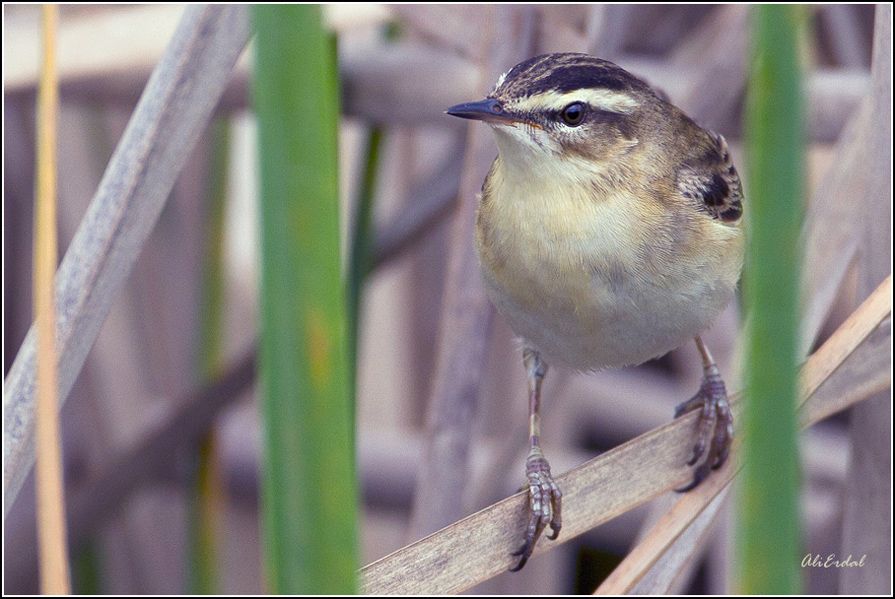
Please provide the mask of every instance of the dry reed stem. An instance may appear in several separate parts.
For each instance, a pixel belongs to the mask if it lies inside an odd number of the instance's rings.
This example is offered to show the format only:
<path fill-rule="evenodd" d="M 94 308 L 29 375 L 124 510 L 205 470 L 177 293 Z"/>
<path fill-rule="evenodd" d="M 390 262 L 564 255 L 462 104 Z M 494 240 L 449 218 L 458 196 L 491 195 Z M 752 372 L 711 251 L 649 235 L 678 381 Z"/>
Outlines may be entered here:
<path fill-rule="evenodd" d="M 732 459 L 728 464 L 699 487 L 682 496 L 678 500 L 653 527 L 647 537 L 635 547 L 594 593 L 604 595 L 629 593 L 668 548 L 703 511 L 728 484 L 739 470 L 740 465 Z M 820 406 L 812 406 L 807 403 L 824 382 L 841 366 L 874 331 L 891 311 L 891 278 L 888 278 L 871 296 L 834 334 L 828 342 L 805 364 L 802 373 L 802 383 L 800 407 L 811 416 L 801 419 L 804 428 L 830 414 Z M 867 398 L 874 391 L 866 390 L 862 397 Z M 834 403 L 836 398 L 828 396 L 827 401 Z"/>
<path fill-rule="evenodd" d="M 64 402 L 75 380 L 118 291 L 131 270 L 188 155 L 223 92 L 233 66 L 249 38 L 250 30 L 245 6 L 192 6 L 186 9 L 183 20 L 149 83 L 58 271 L 55 290 L 58 309 L 56 336 L 59 353 L 59 397 Z M 35 330 L 31 328 L 5 380 L 3 392 L 3 466 L 4 518 L 11 506 L 34 460 Z"/>
<path fill-rule="evenodd" d="M 58 383 L 55 332 L 54 278 L 57 253 L 56 222 L 56 161 L 58 101 L 58 84 L 56 62 L 56 34 L 58 27 L 58 6 L 45 4 L 42 8 L 42 31 L 43 53 L 37 111 L 37 145 L 35 229 L 34 240 L 34 306 L 37 330 L 36 442 L 37 448 L 36 487 L 36 501 L 40 571 L 40 587 L 43 594 L 69 594 L 70 588 L 67 553 L 65 511 L 62 476 L 60 430 L 58 412 Z"/>
<path fill-rule="evenodd" d="M 469 588 L 509 568 L 514 563 L 512 555 L 525 522 L 526 493 L 517 493 L 362 568 L 363 592 L 372 594 L 417 593 L 456 593 Z M 692 441 L 692 432 L 698 414 L 690 414 L 653 430 L 586 463 L 559 477 L 558 482 L 564 491 L 564 530 L 558 541 L 539 542 L 534 554 L 549 550 L 622 513 L 688 481 L 692 475 L 685 463 Z M 832 377 L 847 358 L 864 343 L 891 312 L 891 276 L 877 290 L 802 367 L 802 396 L 809 403 L 820 386 Z M 731 402 L 736 414 L 741 407 L 738 394 Z M 808 404 L 812 414 L 817 416 L 826 412 Z M 858 401 L 863 397 L 853 396 L 851 400 Z"/>
<path fill-rule="evenodd" d="M 662 516 L 653 526 L 645 537 L 625 558 L 594 592 L 595 595 L 628 594 L 662 556 L 665 551 L 708 506 L 727 486 L 739 469 L 738 456 L 740 443 L 738 439 L 734 445 L 732 453 L 733 458 L 697 488 L 681 496 Z M 716 512 L 712 512 L 710 517 L 714 516 Z"/>

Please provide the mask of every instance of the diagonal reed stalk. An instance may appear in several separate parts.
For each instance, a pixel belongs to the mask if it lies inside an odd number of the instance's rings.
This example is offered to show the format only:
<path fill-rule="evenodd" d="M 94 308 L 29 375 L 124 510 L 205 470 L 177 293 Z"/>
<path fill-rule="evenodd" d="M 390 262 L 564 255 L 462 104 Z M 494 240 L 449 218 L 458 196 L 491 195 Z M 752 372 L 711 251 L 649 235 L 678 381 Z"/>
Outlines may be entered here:
<path fill-rule="evenodd" d="M 67 551 L 60 431 L 58 409 L 58 382 L 55 328 L 54 275 L 57 256 L 56 217 L 56 138 L 58 107 L 58 84 L 56 68 L 56 35 L 58 24 L 58 6 L 44 5 L 42 10 L 43 58 L 37 109 L 37 168 L 34 249 L 34 305 L 37 327 L 37 382 L 36 431 L 37 458 L 36 475 L 36 498 L 41 592 L 45 594 L 66 594 L 70 592 L 70 580 Z"/>
<path fill-rule="evenodd" d="M 353 453 L 353 435 L 348 379 L 344 289 L 340 274 L 338 171 L 338 85 L 334 46 L 322 26 L 320 6 L 253 6 L 257 38 L 254 98 L 259 123 L 261 267 L 261 337 L 259 347 L 259 368 L 264 434 L 262 502 L 265 575 L 270 593 L 350 593 L 356 590 L 356 537 L 357 497 Z"/>
<path fill-rule="evenodd" d="M 363 592 L 369 594 L 435 595 L 460 593 L 483 581 L 505 572 L 518 559 L 510 554 L 518 547 L 518 535 L 525 522 L 524 513 L 529 499 L 524 489 L 364 567 L 362 572 Z M 555 541 L 536 545 L 534 556 L 553 550 L 579 535 L 690 481 L 693 474 L 685 464 L 698 414 L 692 413 L 669 422 L 576 467 L 559 477 L 565 500 L 563 534 Z M 891 345 L 892 282 L 891 275 L 802 366 L 799 399 L 802 425 L 809 426 L 890 386 L 891 376 L 887 356 L 880 356 L 883 348 Z M 731 407 L 738 422 L 743 410 L 741 393 L 731 395 Z M 692 505 L 707 496 L 701 492 L 688 501 Z M 718 475 L 732 472 L 732 463 Z M 830 389 L 847 389 L 847 393 L 834 393 Z"/>
<path fill-rule="evenodd" d="M 182 20 L 150 79 L 57 272 L 55 293 L 57 310 L 56 339 L 59 360 L 58 381 L 60 403 L 65 400 L 111 306 L 156 221 L 175 180 L 225 88 L 233 66 L 249 38 L 248 9 L 244 6 L 220 5 L 213 6 L 191 5 L 184 10 Z M 3 469 L 4 519 L 19 491 L 34 460 L 35 348 L 36 332 L 31 327 L 3 384 Z"/>
<path fill-rule="evenodd" d="M 791 5 L 753 6 L 753 52 L 746 110 L 746 136 L 748 156 L 749 243 L 744 288 L 747 308 L 752 313 L 747 327 L 745 388 L 747 401 L 744 417 L 743 480 L 738 504 L 739 592 L 750 594 L 797 594 L 801 587 L 799 569 L 799 468 L 796 408 L 800 262 L 799 232 L 803 210 L 803 129 L 798 48 L 800 9 Z"/>

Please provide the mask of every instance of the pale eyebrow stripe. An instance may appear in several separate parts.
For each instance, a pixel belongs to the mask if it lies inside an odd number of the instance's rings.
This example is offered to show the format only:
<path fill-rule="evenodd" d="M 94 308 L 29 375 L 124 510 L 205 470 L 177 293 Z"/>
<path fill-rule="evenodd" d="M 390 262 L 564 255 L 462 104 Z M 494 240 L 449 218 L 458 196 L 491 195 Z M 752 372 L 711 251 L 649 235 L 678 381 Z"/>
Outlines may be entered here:
<path fill-rule="evenodd" d="M 557 92 L 552 90 L 520 99 L 512 104 L 512 109 L 521 111 L 538 110 L 561 110 L 570 104 L 577 101 L 584 102 L 596 109 L 624 114 L 630 112 L 640 105 L 638 101 L 629 95 L 621 92 L 602 89 L 589 89 L 585 88 L 563 93 Z"/>

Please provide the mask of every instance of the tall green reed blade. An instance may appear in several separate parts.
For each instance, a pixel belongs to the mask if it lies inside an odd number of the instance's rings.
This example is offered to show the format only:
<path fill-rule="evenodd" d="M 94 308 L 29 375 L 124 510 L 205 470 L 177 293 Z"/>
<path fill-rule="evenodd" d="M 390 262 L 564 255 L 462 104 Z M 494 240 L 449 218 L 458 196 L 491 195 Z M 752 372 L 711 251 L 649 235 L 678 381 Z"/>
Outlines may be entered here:
<path fill-rule="evenodd" d="M 256 33 L 255 105 L 259 124 L 261 191 L 261 307 L 260 376 L 265 434 L 265 447 L 262 498 L 265 572 L 269 590 L 275 593 L 350 593 L 356 591 L 356 535 L 357 503 L 347 365 L 344 289 L 340 276 L 337 131 L 339 115 L 337 72 L 333 46 L 322 27 L 320 6 L 258 6 L 252 7 Z"/>
<path fill-rule="evenodd" d="M 799 473 L 796 408 L 799 265 L 800 258 L 799 233 L 803 210 L 803 112 L 800 88 L 799 45 L 801 12 L 797 6 L 769 5 L 752 8 L 753 51 L 746 112 L 748 173 L 747 190 L 750 240 L 744 288 L 751 325 L 747 333 L 745 436 L 743 477 L 739 506 L 739 592 L 751 594 L 787 594 L 800 592 L 799 519 L 798 503 Z"/>
<path fill-rule="evenodd" d="M 207 186 L 208 194 L 205 200 L 205 213 L 206 217 L 202 264 L 202 282 L 199 309 L 198 371 L 200 381 L 204 384 L 212 381 L 221 374 L 222 362 L 224 299 L 224 263 L 223 252 L 225 211 L 230 142 L 229 123 L 222 119 L 214 123 L 211 129 L 211 155 L 208 167 Z M 216 533 L 219 528 L 220 510 L 223 500 L 222 484 L 217 463 L 217 440 L 213 427 L 199 441 L 196 447 L 196 462 L 193 474 L 189 519 L 189 572 L 188 581 L 190 594 L 214 594 L 218 592 L 217 551 Z"/>
<path fill-rule="evenodd" d="M 370 129 L 366 144 L 365 160 L 358 195 L 356 215 L 348 266 L 347 299 L 349 324 L 348 339 L 349 368 L 351 396 L 356 401 L 357 391 L 356 387 L 359 344 L 359 336 L 363 291 L 366 278 L 372 268 L 372 230 L 374 195 L 377 176 L 380 160 L 380 147 L 382 142 L 383 132 L 381 127 L 375 126 Z"/>

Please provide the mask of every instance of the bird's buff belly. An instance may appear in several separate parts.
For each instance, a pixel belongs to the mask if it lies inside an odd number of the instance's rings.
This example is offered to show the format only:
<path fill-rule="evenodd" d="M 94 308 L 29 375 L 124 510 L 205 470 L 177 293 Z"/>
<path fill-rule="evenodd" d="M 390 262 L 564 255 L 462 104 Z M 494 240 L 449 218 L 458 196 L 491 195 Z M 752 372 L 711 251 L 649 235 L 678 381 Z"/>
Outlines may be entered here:
<path fill-rule="evenodd" d="M 730 300 L 736 281 L 683 273 L 675 277 L 654 281 L 637 274 L 618 270 L 611 272 L 583 268 L 563 271 L 558 268 L 532 270 L 524 268 L 491 268 L 483 263 L 483 274 L 488 296 L 516 334 L 541 353 L 548 362 L 562 364 L 582 371 L 638 364 L 661 355 L 679 346 L 708 327 Z"/>

